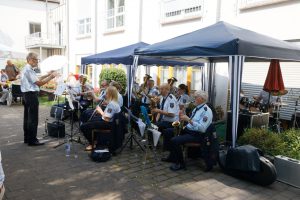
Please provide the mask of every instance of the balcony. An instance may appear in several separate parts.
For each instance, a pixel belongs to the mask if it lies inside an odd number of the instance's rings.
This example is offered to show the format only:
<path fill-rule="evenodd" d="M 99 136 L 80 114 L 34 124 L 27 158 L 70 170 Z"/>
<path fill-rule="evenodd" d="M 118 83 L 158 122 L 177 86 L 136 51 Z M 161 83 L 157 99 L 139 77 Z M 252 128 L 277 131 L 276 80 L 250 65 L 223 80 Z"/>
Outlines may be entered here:
<path fill-rule="evenodd" d="M 200 19 L 203 15 L 203 0 L 192 0 L 187 2 L 184 0 L 177 0 L 173 1 L 163 1 L 161 5 L 161 20 L 160 18 L 161 24 L 163 24 L 176 23 L 182 21 L 197 19 Z"/>
<path fill-rule="evenodd" d="M 245 10 L 259 7 L 266 6 L 270 5 L 275 4 L 291 1 L 292 0 L 239 0 L 239 9 L 241 10 Z"/>
<path fill-rule="evenodd" d="M 25 37 L 25 47 L 28 48 L 35 48 L 39 47 L 52 48 L 65 48 L 65 45 L 63 39 L 58 35 L 54 35 L 38 32 L 36 32 Z"/>

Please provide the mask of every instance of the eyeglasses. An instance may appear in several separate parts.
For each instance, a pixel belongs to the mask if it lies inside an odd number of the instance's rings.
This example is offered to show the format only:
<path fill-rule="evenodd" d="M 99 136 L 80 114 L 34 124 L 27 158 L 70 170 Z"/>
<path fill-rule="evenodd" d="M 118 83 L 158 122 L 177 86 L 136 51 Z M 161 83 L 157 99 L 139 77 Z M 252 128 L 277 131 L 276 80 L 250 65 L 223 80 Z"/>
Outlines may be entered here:
<path fill-rule="evenodd" d="M 40 62 L 40 59 L 34 58 L 31 59 L 38 62 Z"/>

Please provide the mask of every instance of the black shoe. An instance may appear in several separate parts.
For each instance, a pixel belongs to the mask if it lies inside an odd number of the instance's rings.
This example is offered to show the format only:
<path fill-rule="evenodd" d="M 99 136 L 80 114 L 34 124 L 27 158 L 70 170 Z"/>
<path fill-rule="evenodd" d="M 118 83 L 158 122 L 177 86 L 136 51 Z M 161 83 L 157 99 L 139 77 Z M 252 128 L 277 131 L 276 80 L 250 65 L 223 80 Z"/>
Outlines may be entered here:
<path fill-rule="evenodd" d="M 24 144 L 27 144 L 28 142 L 28 140 L 24 140 Z"/>
<path fill-rule="evenodd" d="M 29 143 L 28 142 L 28 146 L 39 146 L 44 145 L 44 143 L 37 141 Z"/>
<path fill-rule="evenodd" d="M 183 170 L 184 169 L 185 171 L 186 168 L 184 164 L 174 164 L 170 166 L 170 170 L 174 171 Z"/>
<path fill-rule="evenodd" d="M 0 105 L 7 105 L 3 102 L 0 102 Z"/>
<path fill-rule="evenodd" d="M 173 162 L 173 161 L 169 156 L 165 158 L 161 158 L 161 161 L 166 162 Z"/>

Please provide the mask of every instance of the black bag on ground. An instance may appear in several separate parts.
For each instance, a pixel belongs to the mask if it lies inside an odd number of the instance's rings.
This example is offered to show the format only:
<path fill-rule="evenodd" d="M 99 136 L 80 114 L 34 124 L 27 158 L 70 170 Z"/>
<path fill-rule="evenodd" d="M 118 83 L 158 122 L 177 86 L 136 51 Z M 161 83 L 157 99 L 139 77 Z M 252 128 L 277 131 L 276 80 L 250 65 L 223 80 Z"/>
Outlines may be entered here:
<path fill-rule="evenodd" d="M 109 150 L 105 149 L 97 149 L 93 151 L 92 152 L 90 155 L 91 159 L 95 162 L 105 162 L 109 160 L 110 160 L 111 156 L 111 152 L 110 154 Z"/>
<path fill-rule="evenodd" d="M 57 137 L 61 138 L 65 137 L 65 124 L 63 122 L 55 121 L 53 122 L 48 122 L 47 125 L 47 131 L 49 136 L 53 137 Z"/>

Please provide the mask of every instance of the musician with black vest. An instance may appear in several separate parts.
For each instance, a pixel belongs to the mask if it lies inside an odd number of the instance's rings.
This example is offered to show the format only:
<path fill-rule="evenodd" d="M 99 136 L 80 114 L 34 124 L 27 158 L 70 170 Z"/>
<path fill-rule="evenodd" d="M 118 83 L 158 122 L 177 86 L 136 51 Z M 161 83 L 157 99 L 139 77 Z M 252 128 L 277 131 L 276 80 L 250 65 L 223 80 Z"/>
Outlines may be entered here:
<path fill-rule="evenodd" d="M 156 125 L 159 127 L 159 131 L 162 131 L 167 128 L 171 128 L 173 122 L 178 120 L 179 107 L 177 101 L 177 100 L 174 95 L 170 93 L 170 86 L 167 84 L 163 84 L 160 88 L 160 93 L 162 97 L 159 104 L 159 108 L 155 108 L 151 110 L 152 114 L 157 114 L 156 121 L 157 121 Z"/>
<path fill-rule="evenodd" d="M 169 168 L 174 171 L 185 169 L 185 165 L 183 157 L 183 154 L 181 146 L 186 143 L 193 142 L 202 143 L 204 138 L 204 134 L 212 122 L 213 116 L 211 109 L 206 105 L 207 98 L 208 96 L 206 92 L 199 90 L 194 93 L 195 102 L 194 103 L 196 106 L 192 112 L 191 117 L 183 114 L 179 114 L 180 121 L 187 122 L 187 126 L 182 130 L 182 135 L 176 136 L 171 139 L 171 145 L 170 154 L 168 158 L 162 159 L 164 161 L 174 162 L 174 164 Z M 207 166 L 206 171 L 211 170 L 212 166 Z"/>

